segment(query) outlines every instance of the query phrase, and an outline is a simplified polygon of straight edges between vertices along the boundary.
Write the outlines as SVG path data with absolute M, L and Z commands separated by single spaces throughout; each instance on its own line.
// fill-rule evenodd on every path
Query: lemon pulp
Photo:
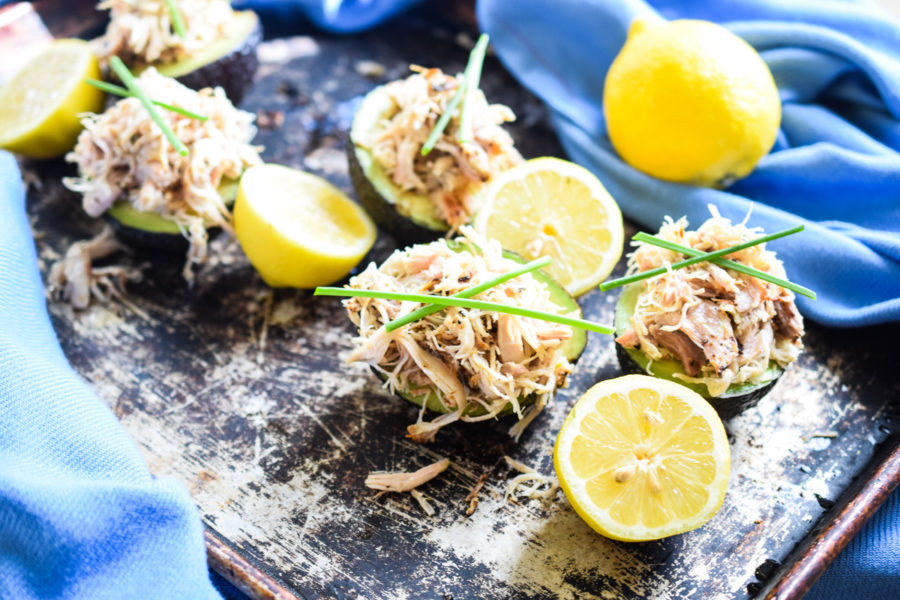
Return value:
M 621 256 L 624 240 L 621 212 L 613 199 L 595 176 L 579 165 L 555 158 L 545 157 L 527 161 L 500 174 L 485 190 L 479 199 L 480 208 L 474 220 L 474 228 L 485 236 L 498 240 L 505 249 L 515 252 L 528 259 L 549 255 L 554 260 L 546 269 L 570 294 L 579 295 L 594 287 L 608 276 Z
M 629 375 L 597 384 L 582 396 L 566 420 L 557 439 L 554 461 L 561 484 L 573 506 L 592 528 L 606 536 L 625 541 L 638 541 L 656 539 L 694 529 L 709 520 L 720 507 L 724 499 L 730 468 L 729 446 L 722 423 L 710 405 L 696 393 L 678 384 L 642 375 Z

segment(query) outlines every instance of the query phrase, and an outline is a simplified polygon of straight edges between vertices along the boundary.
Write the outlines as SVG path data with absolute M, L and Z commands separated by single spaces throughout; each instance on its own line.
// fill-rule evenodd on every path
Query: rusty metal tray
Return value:
M 506 454 L 549 474 L 553 440 L 571 403 L 594 381 L 620 375 L 611 338 L 592 334 L 570 384 L 516 445 L 505 434 L 508 422 L 449 427 L 426 447 L 404 439 L 405 425 L 415 419 L 415 407 L 386 394 L 365 368 L 341 361 L 350 348 L 351 326 L 335 300 L 265 287 L 230 239 L 218 237 L 213 259 L 190 290 L 180 277 L 181 257 L 136 251 L 122 260 L 152 261 L 143 282 L 130 287 L 134 309 L 95 307 L 81 314 L 50 301 L 51 318 L 71 364 L 113 409 L 157 475 L 176 478 L 188 487 L 205 521 L 210 565 L 254 598 L 519 599 L 580 598 L 800 598 L 900 479 L 900 437 L 895 433 L 900 385 L 888 340 L 897 338 L 900 328 L 829 330 L 809 323 L 805 354 L 759 405 L 727 423 L 734 465 L 727 498 L 721 512 L 700 530 L 656 542 L 627 544 L 600 538 L 579 519 L 561 493 L 548 508 L 537 502 L 515 503 L 503 498 L 509 472 L 502 458 Z M 409 62 L 461 70 L 472 30 L 427 8 L 363 35 L 336 37 L 315 33 L 267 41 L 260 51 L 262 69 L 243 106 L 269 124 L 257 137 L 267 160 L 317 172 L 350 192 L 344 149 L 346 131 L 358 99 L 375 84 L 404 75 Z M 43 273 L 71 242 L 97 229 L 58 181 L 71 167 L 58 163 L 22 163 L 31 182 L 28 203 Z M 511 131 L 524 155 L 564 155 L 538 103 L 489 56 L 482 85 L 491 99 L 510 105 L 520 117 Z M 362 482 L 371 469 L 416 469 L 440 456 L 452 458 L 452 468 L 422 489 L 438 510 L 428 519 L 406 495 L 375 498 Z M 588 318 L 611 323 L 615 294 L 591 293 L 581 299 Z M 464 497 L 483 473 L 488 477 L 477 511 L 466 517 Z M 369 258 L 383 259 L 395 246 L 383 234 Z M 381 76 L 360 68 L 360 61 L 375 61 L 387 68 Z M 73 22 L 62 18 L 55 31 L 73 31 Z

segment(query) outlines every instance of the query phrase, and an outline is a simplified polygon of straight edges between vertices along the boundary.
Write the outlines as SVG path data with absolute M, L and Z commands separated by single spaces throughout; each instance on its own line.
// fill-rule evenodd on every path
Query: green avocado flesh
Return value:
M 124 226 L 152 234 L 163 234 L 180 236 L 181 232 L 175 222 L 154 211 L 141 211 L 126 201 L 118 201 L 109 208 L 106 214 Z M 224 178 L 218 189 L 219 193 L 228 205 L 232 204 L 237 194 L 238 181 Z
M 770 361 L 769 366 L 757 381 L 730 385 L 723 394 L 711 398 L 705 384 L 686 382 L 675 374 L 686 375 L 682 364 L 678 359 L 669 358 L 658 360 L 651 360 L 646 354 L 635 348 L 626 348 L 617 344 L 618 355 L 623 369 L 629 372 L 649 374 L 678 383 L 698 393 L 709 401 L 720 414 L 732 415 L 754 404 L 770 389 L 784 371 L 775 361 Z M 617 336 L 622 335 L 631 323 L 637 301 L 644 286 L 640 281 L 625 286 L 616 307 L 614 321 Z M 625 360 L 630 359 L 630 364 Z
M 548 289 L 552 301 L 560 307 L 559 314 L 567 314 L 577 311 L 577 316 L 581 317 L 581 310 L 576 300 L 559 284 L 543 271 L 532 271 L 535 278 L 543 284 Z M 420 407 L 424 401 L 427 409 L 434 412 L 444 413 L 449 412 L 442 405 L 435 392 L 430 390 L 423 394 L 417 394 L 409 390 L 397 390 L 398 395 Z M 587 331 L 573 327 L 573 336 L 563 344 L 565 356 L 570 362 L 574 363 L 582 353 L 587 343 Z M 466 411 L 469 416 L 478 416 L 487 413 L 481 405 L 476 405 Z M 519 263 L 526 262 L 518 255 L 508 251 L 504 251 L 504 256 Z M 520 399 L 520 405 L 526 406 L 535 400 L 534 396 L 528 396 Z M 458 244 L 458 251 L 471 251 L 469 246 L 462 244 Z M 512 412 L 512 406 L 508 405 L 499 415 L 505 415 Z M 376 371 L 377 375 L 384 380 L 384 376 Z
M 398 109 L 382 85 L 367 94 L 354 118 L 350 133 L 351 146 L 348 150 L 351 178 L 361 202 L 379 225 L 404 240 L 423 240 L 432 239 L 449 230 L 449 226 L 437 216 L 434 205 L 427 196 L 403 190 L 394 183 L 387 172 L 374 158 L 369 148 L 362 145 L 359 141 L 367 139 Z
M 158 66 L 157 70 L 163 75 L 174 78 L 178 78 L 215 62 L 226 56 L 241 47 L 259 25 L 258 16 L 251 11 L 234 12 L 234 17 L 226 33 L 201 51 L 177 61 L 163 65 Z

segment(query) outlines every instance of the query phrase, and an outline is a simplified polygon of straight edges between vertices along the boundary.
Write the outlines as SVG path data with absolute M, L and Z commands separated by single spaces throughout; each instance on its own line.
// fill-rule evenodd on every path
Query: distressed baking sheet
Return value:
M 570 383 L 516 445 L 505 435 L 511 420 L 449 427 L 426 447 L 404 439 L 405 426 L 416 419 L 416 408 L 384 392 L 365 366 L 344 364 L 352 330 L 336 299 L 314 298 L 308 292 L 266 289 L 233 242 L 223 235 L 214 241 L 214 258 L 189 290 L 180 277 L 181 257 L 138 250 L 117 259 L 136 264 L 152 261 L 142 282 L 132 286 L 126 306 L 98 307 L 79 313 L 51 301 L 51 316 L 67 357 L 130 431 L 155 473 L 184 482 L 211 530 L 301 598 L 463 599 L 618 598 L 745 598 L 753 594 L 871 458 L 875 447 L 889 435 L 900 391 L 892 349 L 897 327 L 832 332 L 810 324 L 803 357 L 758 406 L 726 424 L 734 461 L 728 496 L 720 513 L 702 529 L 661 541 L 636 544 L 613 542 L 591 532 L 560 493 L 550 505 L 504 497 L 511 473 L 503 458 L 506 454 L 551 475 L 554 437 L 573 402 L 593 382 L 619 375 L 611 338 L 593 334 Z M 346 131 L 360 96 L 377 84 L 405 75 L 409 62 L 462 71 L 472 38 L 412 17 L 357 37 L 301 36 L 266 42 L 260 49 L 261 71 L 243 107 L 259 114 L 265 159 L 319 173 L 350 192 L 344 149 Z M 57 181 L 71 169 L 58 164 L 28 165 L 29 202 L 42 270 L 46 272 L 71 241 L 98 229 Z M 563 155 L 539 104 L 489 56 L 482 84 L 490 99 L 510 105 L 520 117 L 512 132 L 525 156 Z M 369 470 L 417 469 L 443 456 L 452 459 L 452 467 L 422 490 L 438 512 L 429 519 L 407 495 L 376 496 L 362 485 Z M 581 298 L 588 318 L 611 323 L 616 294 L 593 292 Z M 476 512 L 467 517 L 465 498 L 476 481 L 487 474 Z M 382 234 L 369 259 L 379 261 L 394 248 L 390 238 Z

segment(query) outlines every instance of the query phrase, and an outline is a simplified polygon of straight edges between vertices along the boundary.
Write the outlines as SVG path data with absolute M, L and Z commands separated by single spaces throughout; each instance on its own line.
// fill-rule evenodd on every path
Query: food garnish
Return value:
M 555 499 L 560 488 L 559 481 L 554 477 L 546 475 L 527 465 L 508 456 L 504 456 L 504 460 L 510 468 L 518 472 L 516 476 L 508 482 L 505 496 L 506 500 L 521 497 L 540 500 L 546 507 Z
M 64 39 L 56 41 L 30 61 L 0 88 L 0 148 L 34 159 L 47 159 L 62 155 L 73 147 L 82 128 L 81 113 L 103 110 L 103 93 L 83 82 L 86 77 L 100 78 L 98 62 L 88 43 L 81 40 Z
M 134 95 L 128 90 L 119 86 L 95 79 L 87 78 L 85 82 L 103 91 L 122 97 L 134 97 Z M 196 114 L 182 108 L 165 103 L 151 100 L 153 104 L 160 107 L 183 115 L 197 120 L 206 121 L 208 117 Z
M 509 169 L 498 175 L 479 193 L 478 202 L 480 206 L 472 226 L 484 236 L 498 240 L 504 248 L 528 258 L 552 255 L 553 261 L 547 271 L 572 294 L 577 296 L 591 290 L 611 272 L 621 256 L 624 240 L 623 222 L 618 206 L 599 180 L 584 167 L 556 158 L 545 157 L 530 160 Z
M 255 133 L 252 114 L 236 109 L 220 89 L 191 90 L 148 67 L 137 80 L 136 87 L 145 98 L 131 97 L 123 98 L 101 114 L 83 117 L 84 129 L 67 160 L 78 165 L 79 176 L 62 180 L 69 189 L 83 194 L 83 207 L 88 216 L 97 217 L 107 212 L 118 214 L 117 208 L 125 205 L 132 213 L 143 214 L 174 226 L 190 242 L 183 275 L 189 282 L 193 277 L 192 266 L 205 261 L 207 249 L 207 228 L 216 226 L 231 230 L 231 214 L 220 191 L 225 183 L 238 180 L 246 168 L 261 163 L 257 147 L 249 145 Z M 186 155 L 179 153 L 150 116 L 146 108 L 150 95 L 157 100 L 209 117 L 206 121 L 190 118 L 175 112 L 151 110 L 170 130 L 177 130 L 179 140 L 190 152 Z
M 783 265 L 762 241 L 795 232 L 798 228 L 763 236 L 759 230 L 732 224 L 711 207 L 713 216 L 695 231 L 686 231 L 687 220 L 667 220 L 656 238 L 709 254 L 688 259 L 693 263 L 675 270 L 682 254 L 667 247 L 642 242 L 628 260 L 631 274 L 657 273 L 663 267 L 664 273 L 635 281 L 626 286 L 617 306 L 616 321 L 619 358 L 625 372 L 645 372 L 682 383 L 709 399 L 723 416 L 731 416 L 756 402 L 776 381 L 785 367 L 796 359 L 802 347 L 803 324 L 795 305 L 793 292 L 785 287 L 786 279 Z M 774 283 L 732 268 L 727 262 L 723 267 L 707 259 L 721 260 L 727 254 L 737 263 L 772 276 Z
M 453 295 L 457 298 L 470 298 L 506 281 L 548 265 L 553 260 L 549 257 L 542 257 L 503 274 Z M 430 304 L 386 324 L 386 331 L 390 332 L 403 326 L 444 309 L 440 305 Z
M 189 151 L 182 141 L 178 139 L 167 122 L 163 119 L 153 106 L 153 104 L 137 83 L 134 77 L 118 56 L 113 56 L 110 60 L 110 66 L 116 74 L 125 85 L 130 95 L 139 99 L 151 117 L 178 153 L 185 157 Z
M 348 148 L 351 176 L 360 199 L 379 224 L 404 240 L 424 241 L 469 222 L 476 209 L 476 194 L 491 177 L 522 161 L 502 123 L 515 119 L 511 109 L 501 105 L 489 105 L 478 84 L 488 38 L 482 35 L 471 54 L 464 74 L 453 77 L 436 68 L 410 67 L 415 73 L 406 79 L 389 83 L 368 93 L 354 119 L 350 135 L 352 146 Z
M 187 38 L 187 32 L 184 21 L 178 8 L 176 7 L 175 0 L 165 0 L 170 16 L 172 26 L 177 35 L 182 38 Z
M 448 297 L 520 267 L 519 263 L 497 245 L 464 226 L 463 237 L 453 241 L 441 240 L 396 251 L 379 267 L 372 263 L 361 273 L 350 280 L 349 288 L 331 288 L 323 293 L 351 297 L 343 302 L 359 333 L 348 361 L 365 361 L 384 379 L 387 388 L 422 407 L 418 422 L 407 429 L 415 441 L 430 441 L 441 426 L 460 420 L 469 422 L 485 420 L 512 411 L 521 419 L 509 432 L 517 437 L 559 387 L 563 386 L 575 360 L 584 348 L 585 332 L 542 319 L 545 313 L 559 313 L 580 324 L 578 304 L 542 271 L 531 271 L 481 292 L 482 301 Z M 417 304 L 445 302 L 451 306 L 388 333 L 384 325 L 418 308 Z M 425 408 L 445 414 L 430 422 L 423 422 Z M 443 295 L 410 294 L 409 290 Z M 403 299 L 416 298 L 415 304 Z
M 628 375 L 596 384 L 579 399 L 567 417 L 558 435 L 554 452 L 554 465 L 563 490 L 577 513 L 596 531 L 607 537 L 630 542 L 653 540 L 695 529 L 711 519 L 723 504 L 730 472 L 730 449 L 722 422 L 709 403 L 696 393 L 676 383 L 643 375 Z
M 273 287 L 310 288 L 334 282 L 346 276 L 362 259 L 373 245 L 376 237 L 376 228 L 364 210 L 337 188 L 323 179 L 308 173 L 277 165 L 262 165 L 249 168 L 242 177 L 234 209 L 234 226 L 237 237 L 245 254 L 267 284 Z
M 701 262 L 708 262 L 755 277 L 816 300 L 815 292 L 807 288 L 735 261 L 723 258 L 725 256 L 750 247 L 803 231 L 805 226 L 800 225 L 793 228 L 755 238 L 749 241 L 726 248 L 707 253 L 647 234 L 640 231 L 632 238 L 636 241 L 643 242 L 693 257 L 679 262 L 614 280 L 601 283 L 598 287 L 604 291 L 667 273 L 679 269 L 688 267 Z
M 603 89 L 603 109 L 610 141 L 624 161 L 640 171 L 664 180 L 703 186 L 724 187 L 749 174 L 758 162 L 772 148 L 779 130 L 781 103 L 776 85 L 769 68 L 753 47 L 723 26 L 712 22 L 692 19 L 665 21 L 658 18 L 636 18 L 630 28 L 626 42 L 608 70 Z

